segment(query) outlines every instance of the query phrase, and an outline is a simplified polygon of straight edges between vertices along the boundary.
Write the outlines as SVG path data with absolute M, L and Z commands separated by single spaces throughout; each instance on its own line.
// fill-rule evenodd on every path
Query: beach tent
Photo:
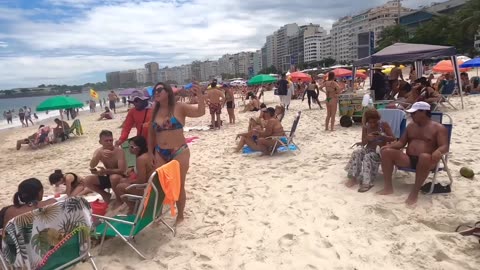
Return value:
M 418 78 L 423 75 L 423 68 L 422 59 L 429 59 L 435 57 L 450 57 L 455 68 L 454 71 L 461 99 L 462 108 L 464 108 L 462 87 L 460 78 L 460 74 L 456 56 L 455 58 L 456 50 L 453 46 L 443 46 L 422 44 L 396 43 L 368 57 L 360 59 L 354 62 L 353 74 L 355 71 L 356 67 L 370 65 L 370 79 L 371 81 L 373 70 L 373 65 L 379 63 L 403 62 L 410 61 L 415 62 L 415 66 Z

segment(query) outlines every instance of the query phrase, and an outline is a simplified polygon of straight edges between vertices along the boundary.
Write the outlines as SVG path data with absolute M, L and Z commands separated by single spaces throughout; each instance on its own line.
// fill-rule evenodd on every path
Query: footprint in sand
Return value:
M 392 210 L 384 208 L 381 206 L 377 205 L 375 206 L 371 206 L 367 208 L 366 212 L 370 214 L 372 214 L 372 213 L 381 217 L 388 220 L 393 221 L 398 221 L 398 217 L 394 214 Z
M 284 234 L 278 241 L 278 243 L 281 248 L 287 249 L 292 246 L 297 242 L 297 237 L 293 234 Z

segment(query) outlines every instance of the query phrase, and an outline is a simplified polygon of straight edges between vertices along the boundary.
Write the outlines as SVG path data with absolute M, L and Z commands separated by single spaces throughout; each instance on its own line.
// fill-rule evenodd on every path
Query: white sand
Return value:
M 177 237 L 173 237 L 165 227 L 159 226 L 148 229 L 139 235 L 137 241 L 138 246 L 150 259 L 143 261 L 119 239 L 108 240 L 104 247 L 104 253 L 95 259 L 101 269 L 334 269 L 478 269 L 480 264 L 480 245 L 474 237 L 463 237 L 453 232 L 459 223 L 480 221 L 480 184 L 477 178 L 472 180 L 461 178 L 459 168 L 466 165 L 478 173 L 480 117 L 479 96 L 465 98 L 466 110 L 447 111 L 455 119 L 449 164 L 454 178 L 453 193 L 446 195 L 421 195 L 416 209 L 407 209 L 404 203 L 415 175 L 398 172 L 395 182 L 395 195 L 382 197 L 374 193 L 383 187 L 381 175 L 372 190 L 364 194 L 345 187 L 346 174 L 343 169 L 352 151 L 349 147 L 360 138 L 360 127 L 342 128 L 338 125 L 336 132 L 324 132 L 325 110 L 308 110 L 307 103 L 294 100 L 283 122 L 289 130 L 296 110 L 303 110 L 296 140 L 302 150 L 298 155 L 282 154 L 272 157 L 245 156 L 228 152 L 234 145 L 235 134 L 246 130 L 247 120 L 253 113 L 237 114 L 238 122 L 235 126 L 227 125 L 220 131 L 206 131 L 188 132 L 186 136 L 199 136 L 200 140 L 191 146 L 191 165 L 187 180 L 187 195 L 186 220 L 178 229 Z M 19 181 L 33 176 L 42 180 L 48 192 L 53 192 L 46 177 L 57 168 L 87 176 L 91 154 L 98 145 L 98 134 L 101 129 L 109 128 L 118 136 L 121 116 L 111 121 L 95 122 L 95 117 L 86 112 L 80 116 L 87 134 L 41 150 L 24 149 L 15 151 L 15 139 L 31 134 L 36 127 L 2 132 L 1 162 L 4 184 L 0 191 L 1 205 L 8 205 Z M 206 126 L 209 122 L 209 115 L 199 119 L 187 119 L 187 126 Z M 274 105 L 274 98 L 268 92 L 267 103 Z M 447 180 L 446 173 L 439 173 L 439 180 Z M 89 265 L 81 265 L 75 269 L 89 269 Z M 459 98 L 454 98 L 454 103 L 459 106 Z

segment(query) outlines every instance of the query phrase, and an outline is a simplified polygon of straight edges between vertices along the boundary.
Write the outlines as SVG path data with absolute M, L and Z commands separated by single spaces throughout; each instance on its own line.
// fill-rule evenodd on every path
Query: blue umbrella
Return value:
M 188 90 L 192 88 L 193 87 L 193 83 L 190 83 L 186 85 L 185 84 L 184 89 Z
M 147 91 L 150 97 L 153 96 L 153 86 L 150 86 L 146 88 Z
M 475 58 L 465 62 L 461 65 L 460 66 L 461 68 L 465 68 L 480 67 L 480 57 L 476 58 Z
M 460 64 L 460 68 L 477 68 L 477 77 L 478 75 L 478 69 L 480 66 L 480 57 L 476 57 L 478 58 L 475 58 L 465 62 L 461 65 Z

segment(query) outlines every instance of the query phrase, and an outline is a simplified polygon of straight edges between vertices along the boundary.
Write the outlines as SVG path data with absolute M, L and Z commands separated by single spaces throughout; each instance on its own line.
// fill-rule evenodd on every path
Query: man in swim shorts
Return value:
M 411 114 L 413 122 L 409 124 L 399 141 L 384 146 L 381 151 L 381 164 L 384 176 L 385 185 L 383 190 L 378 193 L 382 195 L 393 194 L 392 175 L 394 166 L 411 168 L 416 170 L 415 183 L 406 202 L 409 206 L 416 203 L 418 198 L 418 194 L 424 182 L 432 169 L 434 169 L 444 153 L 448 153 L 448 133 L 446 128 L 441 124 L 431 120 L 431 108 L 429 104 L 423 101 L 414 103 L 410 109 L 405 111 Z M 407 146 L 405 154 L 401 149 Z
M 224 105 L 225 101 L 225 94 L 221 90 L 217 88 L 217 80 L 215 79 L 210 84 L 211 88 L 207 92 L 207 104 L 208 104 L 211 116 L 211 128 L 213 129 L 217 128 L 220 129 L 221 123 L 221 110 Z M 216 117 L 216 122 L 215 119 L 215 115 Z
M 112 188 L 116 196 L 116 204 L 121 204 L 121 201 L 118 195 L 117 186 L 121 181 L 129 181 L 126 179 L 124 180 L 124 175 L 126 171 L 126 162 L 125 155 L 122 149 L 114 146 L 113 135 L 111 131 L 106 130 L 102 130 L 100 134 L 100 138 L 99 142 L 102 146 L 95 151 L 90 162 L 90 168 L 92 175 L 85 177 L 85 186 L 91 190 L 100 194 L 105 202 L 110 202 L 111 194 L 105 191 L 105 189 Z M 101 161 L 104 167 L 96 167 Z

